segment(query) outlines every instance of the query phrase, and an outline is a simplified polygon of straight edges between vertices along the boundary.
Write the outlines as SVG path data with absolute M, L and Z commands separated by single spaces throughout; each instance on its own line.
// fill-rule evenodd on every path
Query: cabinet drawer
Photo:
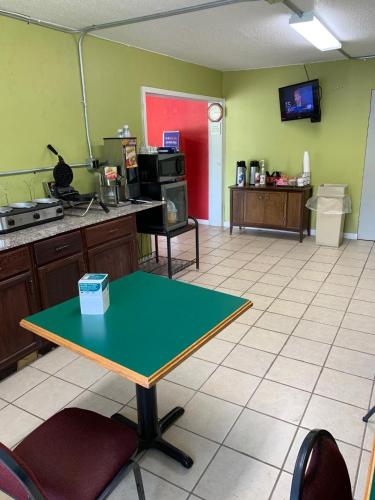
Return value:
M 90 248 L 109 241 L 122 237 L 131 235 L 136 233 L 135 218 L 136 217 L 131 216 L 104 223 L 91 227 L 85 229 L 85 232 L 87 247 Z
M 20 273 L 24 271 L 30 270 L 31 266 L 30 257 L 28 247 L 21 247 L 20 249 L 0 253 L 0 281 L 6 278 Z
M 38 267 L 53 261 L 73 254 L 82 252 L 82 239 L 79 231 L 75 231 L 61 236 L 51 238 L 47 240 L 34 244 L 34 249 L 36 261 Z

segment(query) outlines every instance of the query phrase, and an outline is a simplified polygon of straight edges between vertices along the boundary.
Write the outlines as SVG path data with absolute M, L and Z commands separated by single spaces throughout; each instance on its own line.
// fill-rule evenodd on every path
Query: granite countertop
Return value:
M 62 219 L 12 232 L 7 234 L 0 234 L 0 252 L 14 248 L 66 232 L 107 221 L 162 205 L 165 202 L 157 201 L 153 201 L 152 204 L 133 204 L 120 207 L 109 207 L 110 211 L 107 215 L 100 207 L 94 207 L 83 217 L 75 216 L 69 214 L 74 213 L 78 214 L 84 211 L 81 209 L 66 209 L 64 218 Z

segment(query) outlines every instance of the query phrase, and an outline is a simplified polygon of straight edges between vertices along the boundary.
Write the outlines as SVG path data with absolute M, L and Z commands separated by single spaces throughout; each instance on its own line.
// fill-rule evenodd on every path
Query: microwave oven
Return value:
M 147 210 L 137 212 L 137 226 L 138 232 L 149 233 L 163 231 L 171 231 L 180 227 L 187 225 L 188 221 L 188 206 L 187 185 L 186 181 L 178 181 L 180 182 L 162 183 L 146 183 L 140 186 L 143 188 L 143 195 L 154 200 L 165 201 L 163 205 Z
M 184 154 L 180 153 L 171 154 L 159 153 L 152 154 L 138 154 L 138 165 L 140 182 L 174 182 L 182 180 L 185 178 L 185 161 Z

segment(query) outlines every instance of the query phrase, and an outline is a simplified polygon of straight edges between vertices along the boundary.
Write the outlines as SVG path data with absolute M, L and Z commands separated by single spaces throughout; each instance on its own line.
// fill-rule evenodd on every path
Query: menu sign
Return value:
M 180 132 L 178 131 L 164 131 L 163 134 L 163 147 L 168 147 L 173 148 L 177 151 L 179 151 L 180 147 Z
M 125 166 L 127 168 L 134 168 L 138 167 L 137 162 L 137 155 L 136 150 L 137 144 L 137 140 L 134 136 L 130 138 L 123 138 L 122 140 L 123 150 L 124 148 Z

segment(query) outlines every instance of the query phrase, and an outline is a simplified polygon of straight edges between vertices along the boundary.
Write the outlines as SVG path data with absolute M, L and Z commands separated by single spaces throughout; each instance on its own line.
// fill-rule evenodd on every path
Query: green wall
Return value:
M 266 69 L 230 72 L 223 73 L 223 93 L 226 99 L 226 186 L 234 183 L 235 175 L 235 164 L 237 160 L 265 159 L 268 171 L 278 170 L 291 175 L 301 172 L 303 151 L 308 149 L 311 159 L 312 183 L 316 186 L 322 183 L 348 183 L 353 202 L 353 213 L 347 217 L 345 231 L 357 233 L 358 219 L 371 93 L 371 89 L 375 87 L 375 61 L 340 61 L 336 62 L 309 64 L 307 68 L 310 79 L 319 78 L 323 90 L 322 109 L 322 122 L 313 124 L 308 120 L 281 123 L 278 98 L 278 87 L 284 86 L 306 80 L 306 76 L 303 66 L 292 66 Z M 226 220 L 228 217 L 228 193 L 226 193 Z
M 49 142 L 59 149 L 68 163 L 83 163 L 88 157 L 84 130 L 76 40 L 73 36 L 0 16 L 0 135 L 1 139 L 0 156 L 0 171 L 14 170 L 53 165 L 56 159 L 45 147 Z M 127 122 L 132 132 L 141 140 L 141 85 L 220 97 L 222 93 L 222 73 L 174 59 L 89 36 L 84 43 L 84 49 L 90 123 L 94 154 L 100 155 L 103 137 L 115 135 L 118 128 Z M 6 177 L 0 177 L 0 205 L 5 202 L 2 190 L 7 189 L 9 201 L 15 201 L 30 197 L 27 183 L 31 184 L 36 196 L 42 195 L 42 180 L 52 180 L 52 172 Z M 93 189 L 93 175 L 85 169 L 74 169 L 74 186 L 83 191 Z
M 281 123 L 278 100 L 278 87 L 305 80 L 306 76 L 302 66 L 294 66 L 223 73 L 167 57 L 89 36 L 85 41 L 84 46 L 90 125 L 94 154 L 100 158 L 103 137 L 113 135 L 122 124 L 128 123 L 132 132 L 142 141 L 141 93 L 140 86 L 147 86 L 226 98 L 226 187 L 235 181 L 235 161 L 265 158 L 269 170 L 280 170 L 289 174 L 297 174 L 301 168 L 303 151 L 308 150 L 311 155 L 313 185 L 325 182 L 348 183 L 353 201 L 353 213 L 347 217 L 346 232 L 357 232 L 358 217 L 371 91 L 375 86 L 375 61 L 361 62 L 345 61 L 311 64 L 307 66 L 310 78 L 319 78 L 323 89 L 322 123 L 312 124 L 309 120 Z M 88 156 L 84 133 L 76 41 L 73 36 L 13 20 L 0 16 L 0 68 L 2 76 L 0 80 L 0 171 L 16 170 L 51 165 L 56 162 L 45 146 L 49 142 L 56 146 L 69 163 L 85 162 Z M 36 196 L 42 195 L 41 181 L 52 179 L 52 172 L 0 178 L 0 204 L 5 202 L 3 190 L 7 189 L 9 202 L 29 198 L 29 184 Z M 74 169 L 74 186 L 83 191 L 93 188 L 93 175 L 85 169 Z M 226 219 L 228 218 L 228 192 L 225 193 Z

